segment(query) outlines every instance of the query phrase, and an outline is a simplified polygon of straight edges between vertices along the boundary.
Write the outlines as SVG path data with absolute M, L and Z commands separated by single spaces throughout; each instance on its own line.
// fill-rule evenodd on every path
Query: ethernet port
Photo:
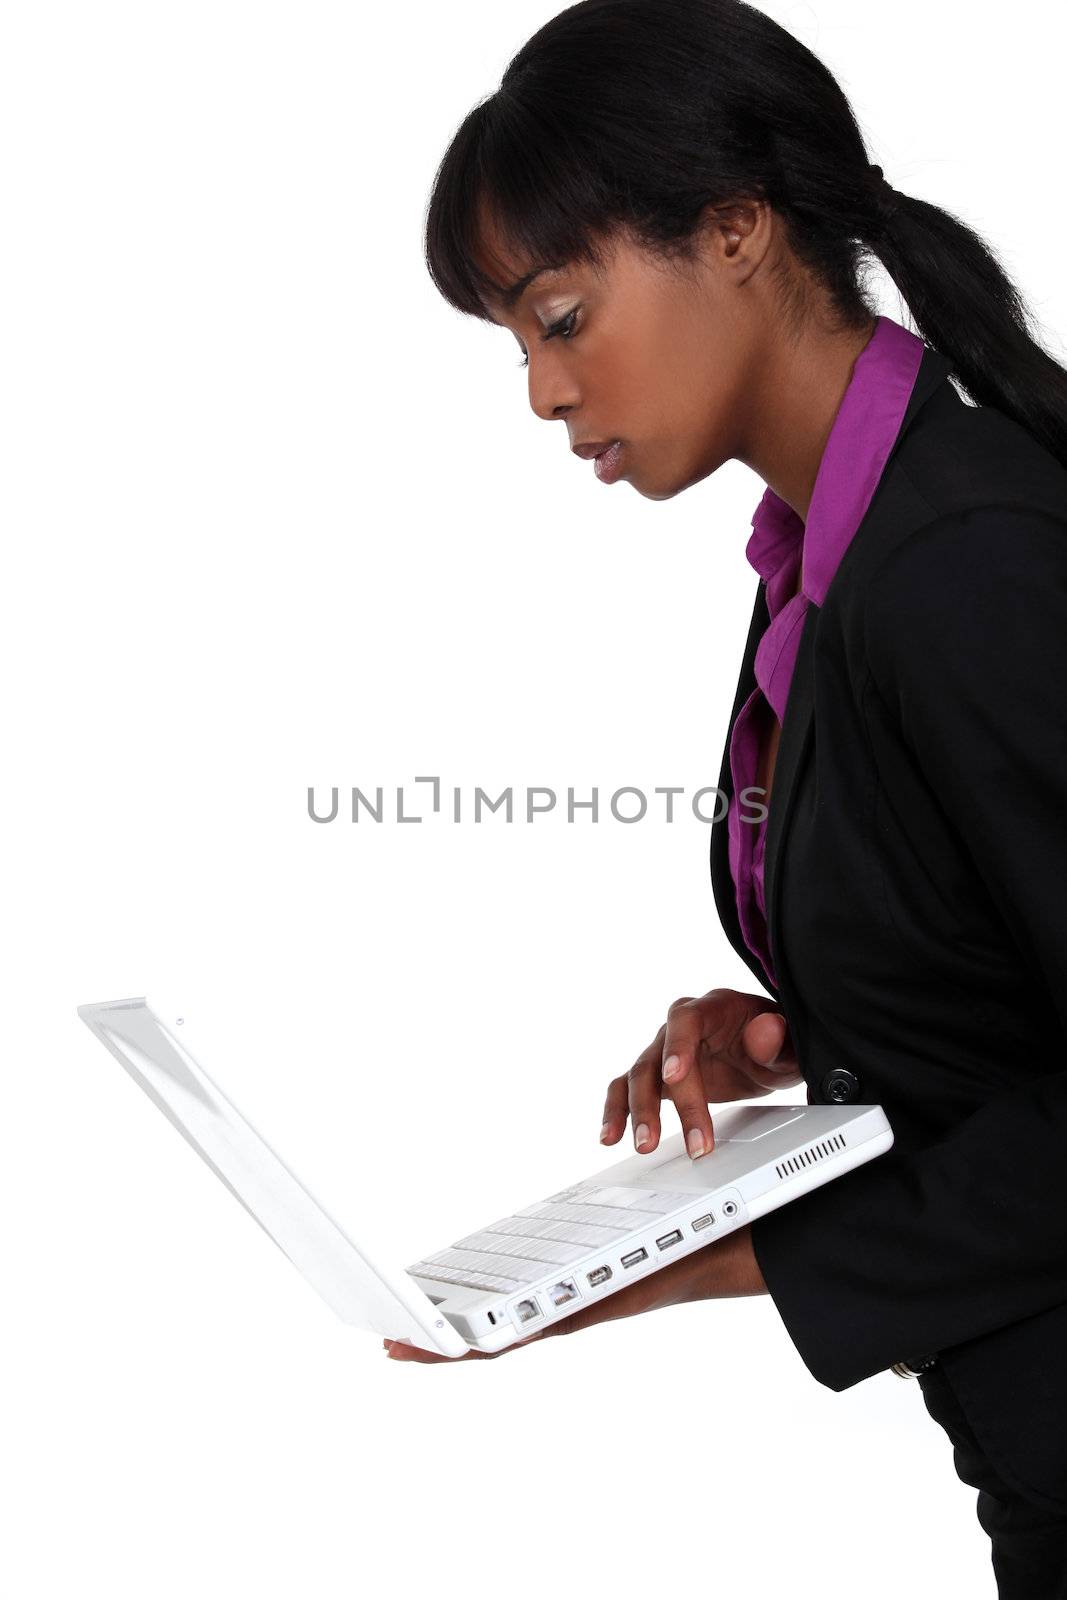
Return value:
M 548 1292 L 549 1297 L 553 1305 L 558 1307 L 579 1296 L 579 1292 L 573 1279 L 566 1279 L 552 1285 Z

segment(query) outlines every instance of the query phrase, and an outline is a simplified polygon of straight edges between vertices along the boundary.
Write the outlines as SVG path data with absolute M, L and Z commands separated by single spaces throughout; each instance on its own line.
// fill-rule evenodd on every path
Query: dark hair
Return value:
M 872 167 L 850 104 L 832 74 L 810 50 L 772 19 L 741 0 L 583 0 L 554 16 L 524 44 L 505 69 L 499 89 L 472 109 L 458 128 L 437 170 L 425 218 L 425 256 L 431 278 L 448 303 L 467 314 L 488 319 L 483 295 L 502 299 L 506 286 L 481 271 L 475 262 L 483 204 L 502 238 L 527 263 L 603 262 L 602 245 L 621 230 L 662 259 L 689 260 L 705 207 L 742 197 L 766 200 L 783 219 L 792 251 L 822 285 L 841 327 L 860 328 L 876 314 L 865 293 L 864 270 L 873 252 L 895 282 L 923 339 L 943 354 L 972 400 L 1006 412 L 1067 466 L 1067 373 L 1028 331 L 1031 314 L 989 246 L 969 227 L 932 203 L 887 190 Z

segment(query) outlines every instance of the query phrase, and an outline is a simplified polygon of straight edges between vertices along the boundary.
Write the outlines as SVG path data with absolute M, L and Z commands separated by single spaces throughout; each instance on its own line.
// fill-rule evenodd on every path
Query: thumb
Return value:
M 791 1067 L 795 1065 L 787 1021 L 779 1012 L 763 1012 L 752 1018 L 746 1027 L 746 1048 L 751 1058 L 764 1066 Z

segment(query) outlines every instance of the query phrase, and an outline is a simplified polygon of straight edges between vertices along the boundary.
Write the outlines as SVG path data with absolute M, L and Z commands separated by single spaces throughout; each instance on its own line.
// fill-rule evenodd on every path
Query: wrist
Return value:
M 746 1224 L 709 1247 L 708 1298 L 725 1298 L 765 1294 L 769 1292 L 756 1258 L 751 1235 L 751 1224 Z

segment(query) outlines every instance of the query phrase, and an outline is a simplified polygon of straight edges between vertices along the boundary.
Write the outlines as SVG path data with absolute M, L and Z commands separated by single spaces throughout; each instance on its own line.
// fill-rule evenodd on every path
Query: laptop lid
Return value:
M 183 1034 L 184 1018 L 171 1005 L 141 996 L 78 1006 L 78 1014 L 343 1321 L 392 1338 L 409 1338 L 414 1344 L 451 1356 L 465 1355 L 470 1347 L 406 1271 L 377 1259 L 362 1246 L 356 1246 L 227 1098 L 191 1054 Z

